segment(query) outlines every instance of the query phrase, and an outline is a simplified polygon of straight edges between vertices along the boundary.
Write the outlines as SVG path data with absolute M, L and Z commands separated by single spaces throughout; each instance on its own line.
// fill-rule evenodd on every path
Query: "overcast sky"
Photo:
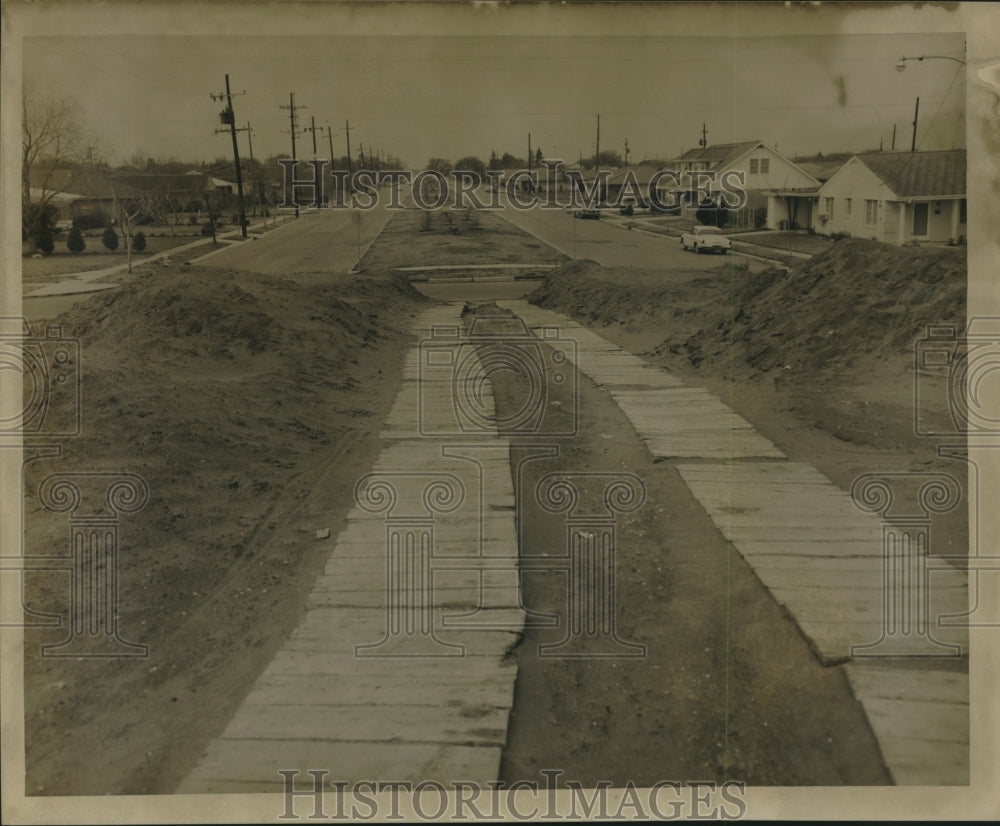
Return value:
M 920 97 L 919 149 L 965 147 L 965 67 L 948 59 L 909 63 L 904 73 L 894 67 L 900 55 L 936 54 L 964 58 L 963 34 L 929 35 L 851 35 L 718 39 L 694 37 L 466 36 L 263 37 L 259 36 L 51 37 L 25 39 L 24 70 L 42 94 L 77 100 L 87 129 L 101 136 L 114 164 L 138 154 L 196 162 L 231 155 L 230 139 L 216 132 L 220 105 L 208 96 L 224 89 L 224 75 L 229 72 L 234 100 L 238 125 L 253 124 L 253 154 L 258 160 L 290 149 L 288 110 L 290 91 L 301 106 L 300 126 L 332 124 L 335 153 L 346 153 L 344 122 L 350 119 L 352 151 L 377 147 L 421 169 L 430 157 L 489 156 L 490 149 L 525 156 L 530 131 L 533 147 L 571 162 L 594 152 L 596 114 L 601 116 L 601 147 L 622 152 L 628 137 L 631 162 L 651 157 L 671 158 L 696 145 L 705 122 L 710 144 L 761 138 L 788 155 L 889 147 L 895 124 L 897 149 L 909 149 L 915 98 Z M 299 136 L 298 157 L 312 156 L 312 137 Z M 325 130 L 318 138 L 320 157 L 330 154 Z M 246 134 L 240 134 L 241 155 L 248 151 Z

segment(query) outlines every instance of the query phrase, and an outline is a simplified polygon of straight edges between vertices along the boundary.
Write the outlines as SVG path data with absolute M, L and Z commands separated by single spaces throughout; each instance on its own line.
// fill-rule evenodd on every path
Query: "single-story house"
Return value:
M 956 241 L 966 235 L 966 150 L 945 150 L 917 152 L 874 152 L 855 155 L 822 185 L 817 194 L 817 208 L 812 227 L 823 234 L 845 233 L 895 244 L 902 244 L 912 240 L 934 242 Z
M 845 163 L 846 157 L 835 160 L 811 161 L 806 162 L 794 161 L 798 167 L 817 182 L 815 185 L 777 187 L 767 192 L 767 228 L 772 229 L 806 229 L 811 227 L 814 219 L 816 201 L 819 188 Z
M 646 204 L 649 199 L 649 188 L 656 175 L 661 171 L 661 167 L 650 164 L 641 164 L 636 166 L 620 169 L 612 174 L 607 181 L 607 198 L 609 203 L 617 203 L 622 196 L 633 196 L 638 198 L 641 203 Z M 663 178 L 655 178 L 658 190 Z

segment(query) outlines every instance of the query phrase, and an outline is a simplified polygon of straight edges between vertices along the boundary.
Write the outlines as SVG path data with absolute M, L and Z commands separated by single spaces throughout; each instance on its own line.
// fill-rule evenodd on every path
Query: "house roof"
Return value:
M 760 140 L 755 140 L 735 143 L 717 144 L 702 148 L 691 149 L 675 160 L 682 162 L 703 161 L 709 164 L 709 169 L 725 166 L 761 144 Z
M 628 174 L 630 172 L 637 183 L 641 185 L 649 183 L 654 175 L 662 170 L 661 168 L 648 164 L 640 164 L 640 165 L 621 169 L 610 176 L 607 183 L 610 185 L 623 185 Z
M 116 193 L 120 196 L 134 196 L 142 193 L 169 192 L 175 195 L 184 194 L 198 196 L 209 185 L 215 188 L 226 187 L 236 187 L 234 183 L 213 177 L 197 171 L 168 174 L 122 172 L 98 168 L 32 170 L 32 188 L 59 192 L 78 197 L 103 199 L 108 200 Z
M 827 180 L 839 169 L 844 165 L 846 159 L 842 160 L 803 162 L 797 162 L 798 167 L 821 183 Z
M 857 155 L 858 160 L 866 166 L 900 197 L 957 196 L 966 195 L 966 150 L 945 150 L 945 151 L 868 153 Z

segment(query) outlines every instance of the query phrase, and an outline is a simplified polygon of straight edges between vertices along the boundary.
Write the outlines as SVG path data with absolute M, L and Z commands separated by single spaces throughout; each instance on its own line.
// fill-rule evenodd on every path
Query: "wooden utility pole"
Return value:
M 600 117 L 598 113 L 597 118 L 596 138 L 595 155 L 595 188 L 597 189 L 598 201 L 598 206 L 601 202 L 599 187 L 599 169 L 600 163 L 599 159 L 600 155 Z
M 248 137 L 249 153 L 253 175 L 253 183 L 251 188 L 253 193 L 253 214 L 256 218 L 256 209 L 259 198 L 259 188 L 257 178 L 255 165 L 252 148 L 252 134 L 250 121 L 245 127 Z
M 628 168 L 629 146 L 628 139 L 626 136 L 625 140 L 624 159 L 625 163 L 625 167 Z
M 528 133 L 528 146 L 527 169 L 529 173 L 528 183 L 529 189 L 533 189 L 530 178 L 530 174 L 532 167 L 532 154 L 531 137 L 531 133 Z
M 353 172 L 353 165 L 350 142 L 350 130 L 349 121 L 345 121 L 345 127 L 347 148 L 348 170 L 348 194 L 353 194 L 353 187 L 351 179 Z
M 220 115 L 220 119 L 223 124 L 228 125 L 232 140 L 240 213 L 241 232 L 243 237 L 247 238 L 247 224 L 245 208 L 243 185 L 235 123 L 235 116 L 232 104 L 229 75 L 225 74 L 225 90 L 224 98 L 228 107 Z M 220 94 L 211 96 L 213 100 L 222 100 L 224 95 Z
M 296 137 L 298 128 L 296 118 L 296 110 L 308 108 L 304 106 L 296 106 L 293 91 L 290 95 L 290 104 L 286 106 L 280 104 L 278 108 L 289 109 L 292 156 L 292 161 L 297 160 L 296 149 Z M 295 211 L 295 217 L 299 218 L 299 208 L 296 202 Z
M 699 142 L 699 146 L 703 148 L 707 148 L 707 126 L 703 121 L 702 137 Z
M 915 152 L 917 132 L 919 105 L 920 98 L 918 96 L 916 100 L 913 124 L 913 131 L 911 145 L 911 153 Z
M 891 150 L 893 151 L 895 150 L 896 134 L 896 125 L 894 122 L 893 127 L 891 145 Z

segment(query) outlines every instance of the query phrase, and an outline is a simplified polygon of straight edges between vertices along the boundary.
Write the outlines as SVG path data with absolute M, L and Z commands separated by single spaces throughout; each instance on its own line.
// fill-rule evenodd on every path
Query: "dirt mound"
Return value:
M 675 273 L 659 277 L 659 287 L 637 274 L 630 286 L 627 273 L 606 273 L 594 263 L 575 262 L 554 272 L 531 298 L 539 305 L 594 322 L 635 326 L 653 322 L 662 324 L 663 337 L 650 356 L 679 356 L 695 369 L 725 366 L 738 372 L 765 373 L 790 367 L 813 370 L 831 368 L 865 357 L 897 356 L 909 350 L 928 324 L 964 323 L 966 274 L 964 249 L 897 247 L 860 239 L 845 239 L 792 270 L 777 268 L 751 275 L 746 269 L 730 266 L 708 273 Z
M 346 513 L 357 477 L 369 467 L 384 414 L 394 396 L 412 317 L 427 300 L 402 280 L 370 278 L 326 284 L 206 268 L 143 276 L 119 289 L 99 294 L 58 319 L 64 333 L 81 339 L 83 384 L 82 435 L 65 443 L 62 457 L 31 462 L 25 469 L 25 551 L 30 554 L 66 554 L 66 516 L 45 513 L 34 496 L 43 477 L 56 472 L 126 471 L 143 477 L 151 494 L 144 510 L 121 520 L 119 622 L 123 638 L 150 646 L 147 659 L 85 662 L 37 657 L 40 645 L 62 641 L 66 629 L 30 631 L 25 648 L 28 793 L 86 794 L 168 792 L 190 766 L 279 643 L 294 626 L 311 577 L 321 570 L 330 547 L 313 536 L 322 527 L 337 535 L 339 514 Z M 49 612 L 67 610 L 66 577 L 58 572 L 26 579 L 26 605 Z

